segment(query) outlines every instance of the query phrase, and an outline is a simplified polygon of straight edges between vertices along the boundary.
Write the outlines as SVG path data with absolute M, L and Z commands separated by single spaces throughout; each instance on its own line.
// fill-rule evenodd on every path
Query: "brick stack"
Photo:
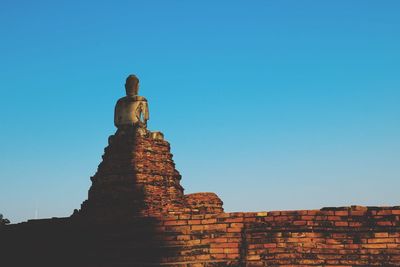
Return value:
M 193 214 L 196 213 L 205 213 L 210 214 L 217 213 L 215 214 L 222 213 L 223 211 L 223 203 L 221 199 L 214 193 L 210 192 L 203 192 L 199 193 L 196 193 L 185 195 L 185 201 L 187 206 L 191 211 Z
M 190 212 L 198 214 L 207 213 L 223 213 L 222 200 L 215 193 L 199 193 L 184 195 L 184 189 L 180 184 L 181 176 L 176 169 L 173 161 L 169 143 L 162 139 L 152 138 L 152 134 L 140 135 L 133 126 L 132 128 L 117 129 L 117 133 L 109 138 L 109 144 L 106 148 L 101 162 L 95 175 L 91 177 L 92 185 L 89 191 L 88 198 L 81 206 L 81 210 L 74 213 L 74 216 L 89 218 L 98 221 L 124 221 L 133 216 L 154 216 L 162 214 L 177 214 Z
M 400 266 L 400 207 L 346 207 L 314 210 L 205 214 L 182 213 L 178 215 L 166 214 L 156 216 L 132 217 L 123 222 L 113 223 L 93 223 L 76 219 L 61 219 L 39 220 L 3 227 L 0 233 L 4 246 L 1 250 L 6 260 L 14 252 L 29 257 L 34 266 L 38 262 L 42 267 L 44 261 L 52 257 L 49 266 L 54 266 L 53 258 L 57 261 L 61 259 L 70 266 L 164 266 L 172 267 L 243 266 L 279 266 L 283 267 L 308 266 L 352 267 L 382 266 L 389 267 Z M 21 258 L 10 257 L 14 262 Z
M 165 245 L 177 247 L 174 254 L 162 259 L 162 263 L 171 263 L 167 266 L 291 266 L 330 266 L 334 267 L 369 266 L 400 266 L 400 207 L 364 207 L 354 206 L 339 208 L 326 208 L 318 210 L 285 211 L 208 214 L 189 214 L 159 218 L 159 231 L 166 236 Z
M 137 215 L 149 215 L 167 212 L 182 211 L 185 205 L 183 189 L 180 183 L 181 176 L 176 169 L 173 161 L 169 143 L 163 140 L 155 139 L 148 136 L 142 136 L 137 133 L 134 128 L 117 131 L 115 135 L 109 137 L 109 146 L 105 148 L 105 153 L 96 173 L 91 179 L 92 185 L 89 191 L 88 200 L 83 203 L 80 211 L 76 214 L 96 218 L 114 218 L 121 220 Z
M 340 208 L 325 208 L 320 210 L 284 211 L 269 212 L 265 217 L 254 218 L 254 222 L 245 226 L 246 257 L 248 262 L 253 266 L 339 266 L 343 267 L 358 266 L 400 266 L 400 207 L 364 207 L 355 206 Z

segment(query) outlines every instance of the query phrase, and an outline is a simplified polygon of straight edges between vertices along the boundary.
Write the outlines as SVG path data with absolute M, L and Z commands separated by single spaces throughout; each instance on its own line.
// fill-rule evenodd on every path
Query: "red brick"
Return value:
M 222 248 L 211 248 L 210 251 L 210 253 L 215 254 L 223 253 L 224 251 L 224 249 Z
M 239 217 L 237 218 L 229 218 L 224 221 L 227 223 L 243 222 L 244 220 L 244 218 L 243 217 Z
M 383 249 L 387 247 L 387 245 L 385 244 L 362 244 L 362 247 L 368 249 Z
M 337 221 L 336 223 L 335 221 L 335 226 L 344 227 L 344 226 L 348 226 L 348 222 L 344 221 Z
M 186 225 L 187 223 L 187 221 L 185 220 L 177 220 L 175 221 L 165 221 L 164 224 L 166 226 L 171 226 Z
M 214 243 L 210 244 L 211 248 L 237 248 L 239 247 L 239 243 Z
M 235 227 L 233 228 L 227 228 L 227 232 L 229 233 L 236 232 L 241 232 L 242 230 L 242 228 Z
M 348 216 L 348 211 L 335 211 L 335 216 Z

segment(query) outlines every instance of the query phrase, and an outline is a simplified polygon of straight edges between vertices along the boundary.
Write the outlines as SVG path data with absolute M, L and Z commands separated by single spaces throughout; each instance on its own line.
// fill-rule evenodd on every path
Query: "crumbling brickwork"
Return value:
M 198 213 L 204 214 L 222 213 L 223 211 L 223 203 L 219 197 L 214 193 L 208 192 L 203 192 L 199 193 L 196 193 L 185 195 L 185 200 L 186 206 L 193 214 Z
M 181 176 L 176 169 L 173 161 L 169 143 L 163 140 L 158 140 L 139 136 L 133 129 L 118 130 L 116 134 L 109 137 L 109 146 L 105 148 L 103 160 L 100 164 L 96 173 L 91 179 L 92 183 L 88 196 L 88 200 L 83 203 L 81 208 L 80 215 L 89 216 L 93 218 L 125 218 L 134 215 L 145 215 L 184 209 L 184 200 L 183 189 L 180 183 Z
M 199 213 L 223 213 L 222 202 L 215 193 L 199 193 L 184 195 L 184 189 L 180 184 L 181 176 L 176 169 L 170 150 L 170 144 L 162 139 L 153 139 L 151 135 L 145 136 L 139 135 L 134 128 L 124 128 L 117 131 L 115 135 L 109 136 L 109 144 L 106 148 L 101 162 L 95 175 L 91 177 L 92 185 L 89 190 L 88 199 L 82 205 L 80 211 L 74 214 L 76 216 L 89 217 L 93 220 L 123 220 L 132 216 L 155 216 L 160 214 Z
M 162 225 L 160 229 L 161 233 L 172 233 L 176 235 L 165 243 L 180 246 L 175 256 L 164 258 L 164 262 L 179 262 L 184 266 L 212 266 L 217 263 L 221 266 L 337 266 L 345 267 L 356 266 L 400 266 L 400 207 L 389 207 L 385 208 L 371 207 L 346 207 L 342 208 L 326 208 L 319 210 L 281 211 L 250 213 L 232 213 L 193 215 L 183 215 L 160 218 Z
M 173 267 L 226 266 L 311 266 L 349 267 L 354 266 L 400 266 L 400 207 L 352 207 L 348 208 L 327 208 L 315 210 L 206 214 L 182 214 L 178 215 L 134 217 L 118 223 L 94 223 L 72 218 L 41 220 L 36 220 L 21 224 L 6 226 L 1 232 L 3 262 L 11 261 L 18 264 L 28 258 L 33 266 L 52 266 L 61 259 L 64 261 L 56 266 L 166 266 Z M 15 252 L 25 257 L 13 257 Z

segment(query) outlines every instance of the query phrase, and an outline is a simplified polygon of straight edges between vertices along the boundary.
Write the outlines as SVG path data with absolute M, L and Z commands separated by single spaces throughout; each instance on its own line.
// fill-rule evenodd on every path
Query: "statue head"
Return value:
M 125 87 L 127 96 L 133 96 L 138 95 L 139 85 L 139 79 L 134 75 L 129 75 L 126 80 Z

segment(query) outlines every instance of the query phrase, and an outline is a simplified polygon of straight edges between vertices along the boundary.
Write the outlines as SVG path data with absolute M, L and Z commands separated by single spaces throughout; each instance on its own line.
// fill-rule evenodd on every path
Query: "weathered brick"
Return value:
M 231 228 L 227 228 L 227 232 L 229 233 L 236 232 L 241 232 L 242 230 L 242 228 L 236 227 L 229 227 Z
M 212 224 L 217 222 L 217 219 L 215 218 L 211 219 L 205 219 L 201 221 L 201 224 Z
M 346 210 L 347 211 L 335 211 L 335 216 L 348 216 L 349 214 L 350 213 Z
M 368 239 L 367 243 L 380 243 L 384 244 L 391 243 L 395 243 L 395 238 L 371 238 L 373 239 Z
M 387 247 L 387 245 L 385 244 L 362 244 L 362 247 L 368 249 L 383 249 Z
M 210 251 L 210 253 L 214 254 L 223 253 L 224 251 L 224 249 L 222 248 L 211 248 Z
M 202 225 L 192 225 L 191 228 L 191 230 L 195 231 L 199 231 L 204 230 L 204 226 Z
M 237 248 L 225 248 L 223 249 L 224 253 L 229 254 L 237 254 L 239 253 L 239 249 Z
M 228 218 L 224 221 L 227 223 L 233 223 L 237 222 L 237 223 L 245 221 L 244 220 L 244 218 L 242 217 L 238 217 L 236 218 Z
M 348 226 L 350 224 L 348 222 L 344 221 L 336 221 L 335 224 L 335 226 L 344 227 L 344 226 Z
M 237 243 L 213 243 L 209 246 L 211 246 L 211 248 L 238 248 L 239 246 L 239 244 Z
M 187 221 L 185 220 L 174 220 L 176 221 L 170 220 L 172 221 L 167 221 L 163 224 L 166 226 L 173 226 L 186 225 L 187 223 Z
M 201 224 L 201 220 L 189 220 L 188 223 L 190 225 L 197 225 Z

